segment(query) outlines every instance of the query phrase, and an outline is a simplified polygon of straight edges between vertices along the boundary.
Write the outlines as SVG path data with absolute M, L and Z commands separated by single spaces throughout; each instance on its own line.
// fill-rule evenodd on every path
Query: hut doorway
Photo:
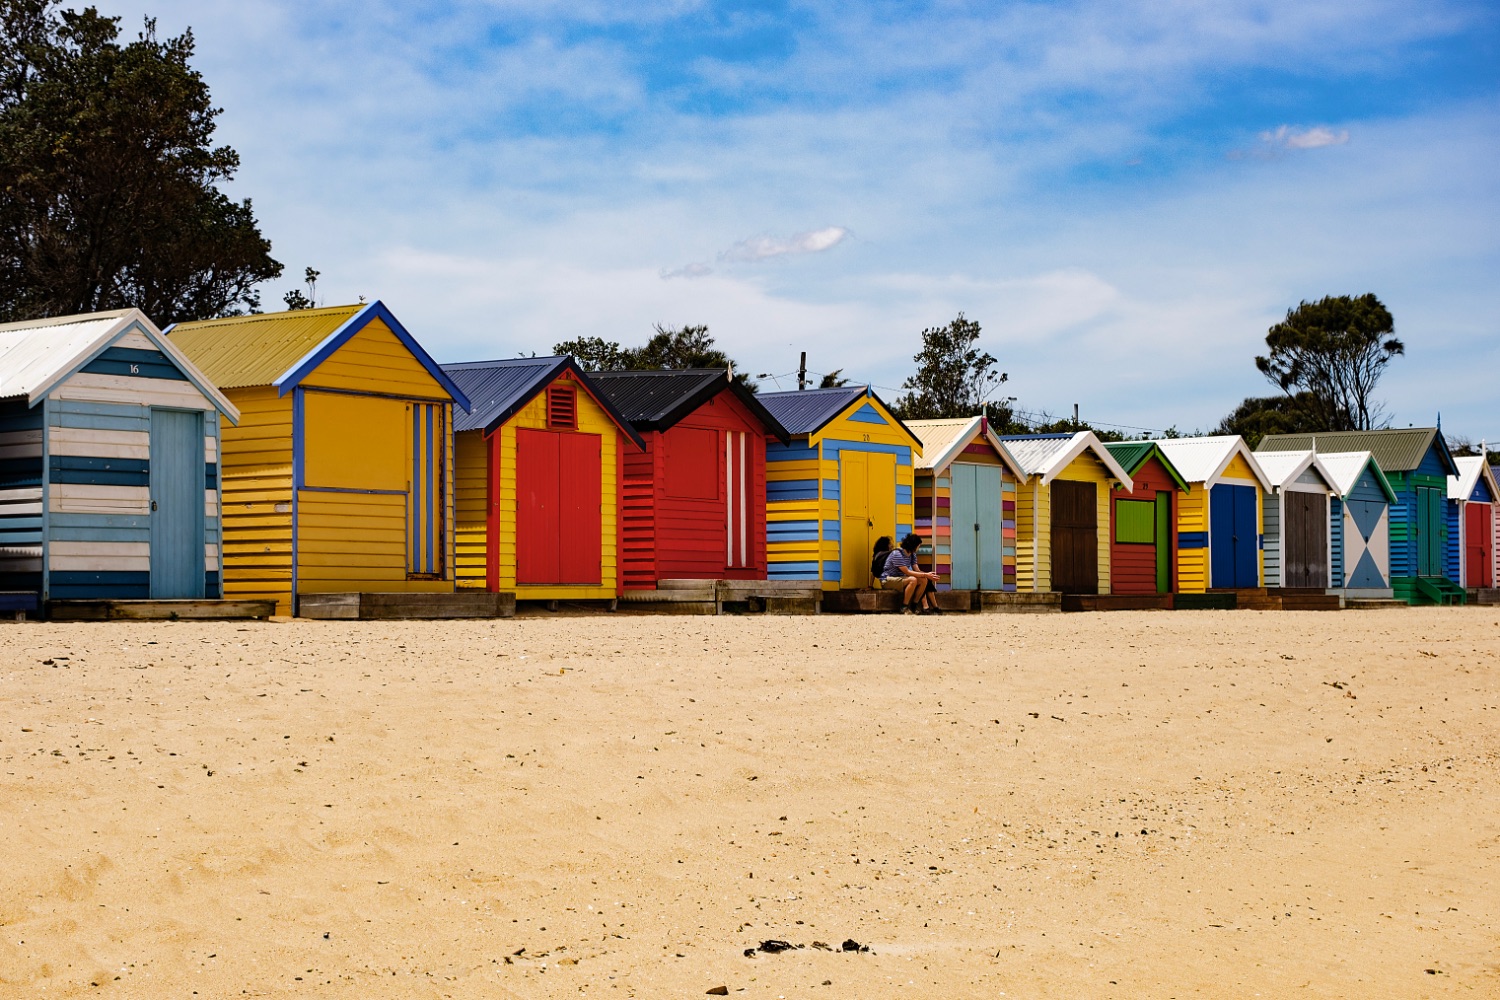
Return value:
M 1327 535 L 1329 520 L 1326 494 L 1290 491 L 1285 494 L 1284 505 L 1282 586 L 1290 588 L 1308 588 L 1325 589 L 1329 586 L 1328 543 Z
M 1490 504 L 1472 502 L 1464 504 L 1465 576 L 1465 586 L 1471 588 L 1489 588 L 1493 586 L 1493 570 L 1491 558 L 1492 546 L 1492 508 Z
M 1259 546 L 1257 513 L 1258 499 L 1255 487 L 1219 483 L 1213 486 L 1210 495 L 1211 587 L 1215 589 L 1237 589 L 1254 588 L 1260 586 L 1258 558 Z
M 602 525 L 599 515 L 602 500 L 601 435 L 520 428 L 516 431 L 517 498 L 516 507 L 517 584 L 599 584 L 601 579 Z
M 1445 528 L 1445 517 L 1446 491 L 1423 487 L 1416 488 L 1417 510 L 1416 538 L 1417 546 L 1417 575 L 1421 577 L 1439 577 L 1443 575 Z
M 1003 586 L 1003 481 L 1002 468 L 957 462 L 950 467 L 951 484 L 950 517 L 952 545 L 951 584 L 953 590 L 1001 590 Z
M 1057 479 L 1051 485 L 1051 522 L 1052 576 L 1053 589 L 1061 593 L 1078 594 L 1097 594 L 1099 585 L 1097 492 L 1095 483 Z
M 150 596 L 154 599 L 203 598 L 205 589 L 204 526 L 204 432 L 201 412 L 151 409 L 149 478 L 150 498 Z
M 882 535 L 894 536 L 896 532 L 896 455 L 845 449 L 840 452 L 841 558 L 841 586 L 845 589 L 858 589 L 871 585 L 869 566 L 874 540 Z

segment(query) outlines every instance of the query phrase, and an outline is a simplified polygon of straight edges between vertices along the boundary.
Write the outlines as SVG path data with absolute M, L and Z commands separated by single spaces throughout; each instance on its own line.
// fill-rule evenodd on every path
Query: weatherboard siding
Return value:
M 819 581 L 822 577 L 823 546 L 822 541 L 824 520 L 831 519 L 837 524 L 837 501 L 823 496 L 826 471 L 832 471 L 836 495 L 837 463 L 822 463 L 818 445 L 808 445 L 805 437 L 798 437 L 788 444 L 772 441 L 766 447 L 767 514 L 766 529 L 768 577 L 773 580 Z
M 482 430 L 476 429 L 455 433 L 455 466 L 454 481 L 455 503 L 454 539 L 455 557 L 455 584 L 460 589 L 484 589 L 487 584 L 486 546 L 488 503 L 486 454 L 488 446 Z
M 279 396 L 274 388 L 266 386 L 226 390 L 226 394 L 241 412 L 239 425 L 224 427 L 222 445 L 222 512 L 224 528 L 224 593 L 227 598 L 276 600 L 278 614 L 292 614 L 293 490 L 293 444 L 292 395 Z

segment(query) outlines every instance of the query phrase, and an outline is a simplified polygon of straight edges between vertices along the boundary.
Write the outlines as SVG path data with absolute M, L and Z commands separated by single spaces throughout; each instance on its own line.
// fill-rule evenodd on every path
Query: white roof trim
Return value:
M 1468 501 L 1477 487 L 1482 476 L 1489 486 L 1492 496 L 1500 501 L 1500 486 L 1489 467 L 1486 456 L 1455 456 L 1454 460 L 1460 471 L 1460 476 L 1448 476 L 1448 499 Z
M 1174 442 L 1202 441 L 1206 438 L 1159 439 L 1154 441 L 1169 457 L 1186 482 L 1203 482 L 1205 488 L 1210 488 L 1224 478 L 1224 472 L 1236 455 L 1242 456 L 1263 490 L 1269 491 L 1273 488 L 1268 477 L 1241 436 L 1223 436 L 1225 451 L 1208 476 L 1201 480 L 1192 478 L 1183 469 L 1184 463 L 1172 455 Z
M 1091 431 L 1078 431 L 1073 436 L 1066 448 L 1057 454 L 1048 465 L 1038 471 L 1042 485 L 1048 485 L 1074 460 L 1086 451 L 1090 451 L 1104 465 L 1111 476 L 1121 482 L 1127 491 L 1133 491 L 1133 480 L 1120 464 Z
M 1311 469 L 1316 472 L 1330 492 L 1337 492 L 1338 488 L 1333 476 L 1320 460 L 1316 452 L 1309 450 L 1304 452 L 1268 452 L 1263 455 L 1272 466 L 1279 464 L 1280 460 L 1269 456 L 1299 456 L 1297 461 L 1288 466 L 1289 471 L 1279 472 L 1279 481 L 1273 477 L 1274 473 L 1262 466 L 1262 470 L 1274 489 L 1283 490 L 1292 485 L 1306 470 Z
M 1018 480 L 1026 478 L 1024 471 L 982 416 L 975 416 L 955 435 L 944 450 L 930 458 L 923 452 L 917 468 L 927 469 L 936 474 L 940 474 L 959 457 L 968 445 L 982 436 L 997 452 L 1002 462 Z M 919 432 L 913 427 L 913 433 Z

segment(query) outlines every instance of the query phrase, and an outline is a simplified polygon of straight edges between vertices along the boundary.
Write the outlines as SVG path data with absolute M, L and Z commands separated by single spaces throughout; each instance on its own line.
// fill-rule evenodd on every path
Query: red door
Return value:
M 601 515 L 601 438 L 595 435 L 518 428 L 516 435 L 516 584 L 598 584 L 601 579 L 602 522 Z
M 1465 575 L 1465 586 L 1473 588 L 1488 588 L 1492 586 L 1492 529 L 1490 504 L 1466 502 L 1464 511 Z

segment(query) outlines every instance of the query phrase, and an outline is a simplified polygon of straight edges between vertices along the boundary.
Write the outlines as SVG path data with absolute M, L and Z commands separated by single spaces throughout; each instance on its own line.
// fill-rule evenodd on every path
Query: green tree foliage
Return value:
M 840 388 L 848 385 L 850 380 L 842 375 L 843 369 L 839 368 L 827 373 L 822 376 L 817 387 L 821 389 L 836 388 Z
M 926 419 L 973 416 L 979 414 L 986 397 L 1009 379 L 1006 374 L 996 370 L 997 360 L 977 346 L 981 331 L 980 323 L 967 319 L 961 311 L 955 320 L 943 327 L 929 328 L 922 331 L 922 349 L 913 357 L 918 370 L 901 384 L 906 393 L 896 400 L 893 407 L 902 419 Z
M 1386 366 L 1393 358 L 1404 354 L 1404 344 L 1394 336 L 1393 317 L 1375 295 L 1325 297 L 1316 303 L 1303 302 L 1288 312 L 1285 320 L 1270 328 L 1266 340 L 1269 354 L 1255 358 L 1257 368 L 1286 394 L 1297 399 L 1297 407 L 1313 424 L 1310 430 L 1371 429 L 1384 423 L 1381 407 L 1371 396 Z
M 289 311 L 311 309 L 316 307 L 316 283 L 322 273 L 308 266 L 305 270 L 304 280 L 307 287 L 306 293 L 299 289 L 294 289 L 286 293 L 282 298 Z
M 1251 397 L 1246 399 L 1219 423 L 1214 434 L 1234 434 L 1243 437 L 1250 448 L 1254 449 L 1267 434 L 1308 433 L 1331 429 L 1321 425 L 1315 415 L 1309 394 L 1300 393 L 1294 396 Z
M 733 360 L 716 346 L 707 325 L 693 325 L 670 329 L 656 323 L 652 335 L 644 345 L 625 349 L 620 343 L 597 337 L 586 337 L 558 343 L 553 346 L 554 353 L 571 355 L 585 371 L 716 369 L 735 368 Z M 737 371 L 734 377 L 754 391 L 757 386 L 745 374 Z
M 247 200 L 232 202 L 217 187 L 233 178 L 240 162 L 233 148 L 211 145 L 217 115 L 204 80 L 189 64 L 195 47 L 191 32 L 163 41 L 149 18 L 137 40 L 121 45 L 117 18 L 101 16 L 95 9 L 57 11 L 56 0 L 0 0 L 0 293 L 0 319 L 13 320 L 138 306 L 160 324 L 235 314 L 258 307 L 257 284 L 281 274 Z

